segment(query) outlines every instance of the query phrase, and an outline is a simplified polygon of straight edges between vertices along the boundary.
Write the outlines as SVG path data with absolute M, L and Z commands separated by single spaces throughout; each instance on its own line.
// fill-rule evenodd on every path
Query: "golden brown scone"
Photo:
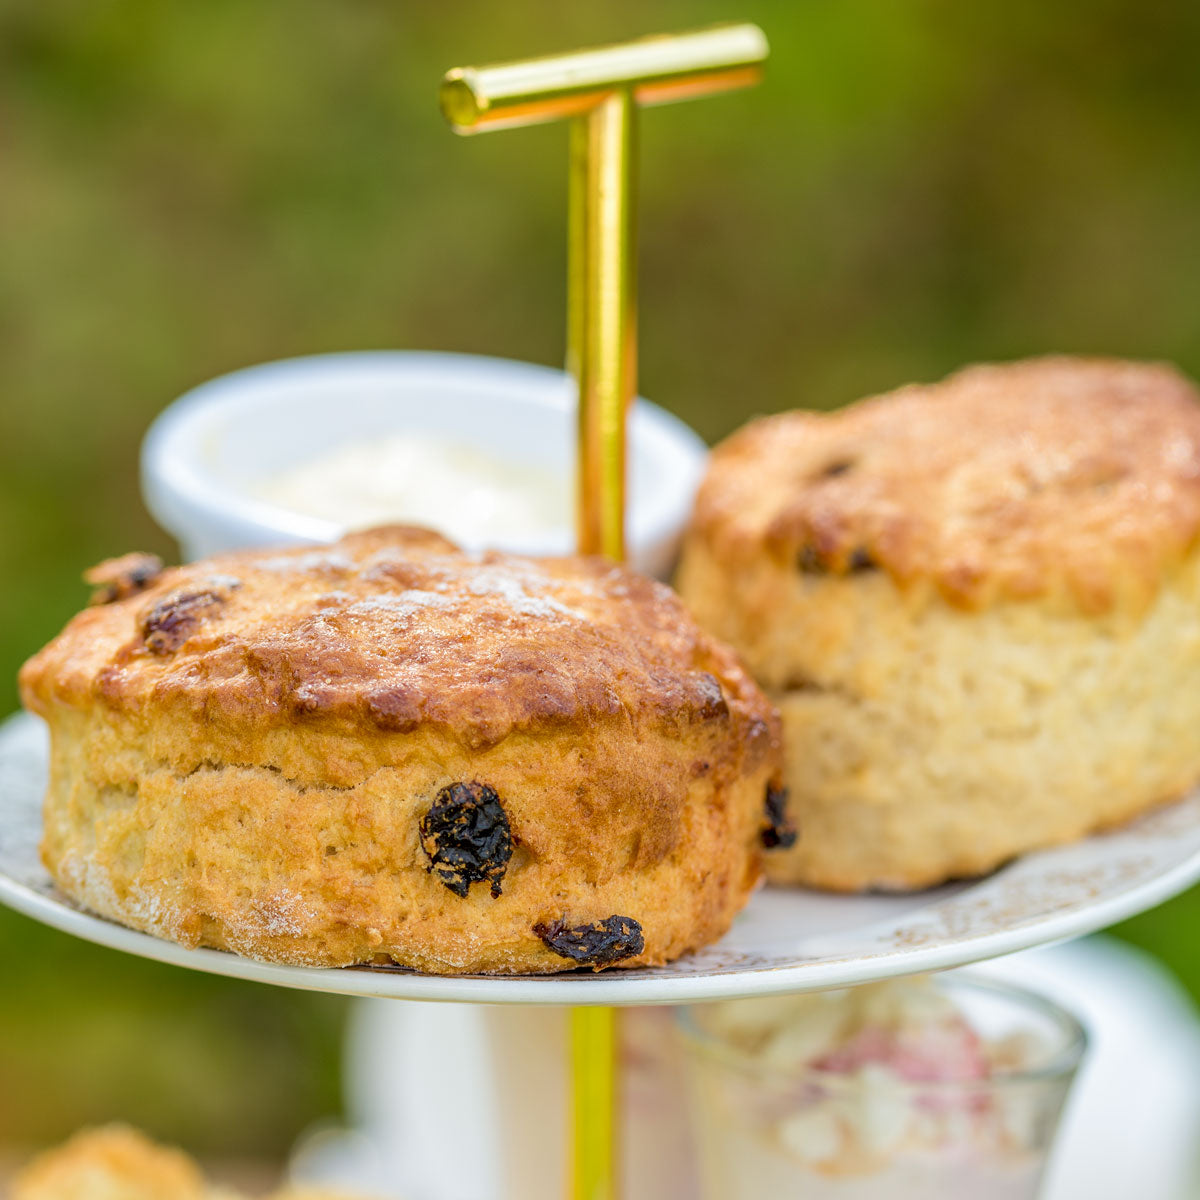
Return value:
M 1200 778 L 1200 411 L 1194 386 L 1169 366 L 1060 357 L 969 368 L 936 385 L 907 387 L 827 415 L 798 412 L 757 420 L 715 450 L 685 545 L 678 584 L 701 624 L 736 648 L 783 714 L 786 774 L 800 836 L 791 850 L 769 856 L 769 878 L 842 890 L 919 887 L 987 871 L 1020 852 L 1080 837 L 1182 793 Z
M 209 1190 L 197 1166 L 182 1152 L 156 1145 L 139 1132 L 122 1126 L 111 1126 L 74 1135 L 67 1143 L 36 1158 L 16 1179 L 11 1200 L 234 1200 L 228 1193 Z
M 327 548 L 242 552 L 144 577 L 132 589 L 106 571 L 96 576 L 116 598 L 82 613 L 21 671 L 23 701 L 51 725 L 52 752 L 42 857 L 61 889 L 94 912 L 159 936 L 277 962 L 323 966 L 389 961 L 434 973 L 549 973 L 577 967 L 662 963 L 722 935 L 758 879 L 768 786 L 779 774 L 778 718 L 731 653 L 698 629 L 671 590 L 598 559 L 467 555 L 429 531 L 392 527 L 353 535 Z
M 137 1131 L 118 1124 L 76 1134 L 67 1143 L 36 1158 L 16 1179 L 11 1200 L 239 1200 L 237 1193 L 207 1185 L 195 1163 L 180 1151 L 159 1146 Z M 275 1194 L 272 1200 L 353 1200 L 345 1194 L 316 1190 L 286 1189 Z

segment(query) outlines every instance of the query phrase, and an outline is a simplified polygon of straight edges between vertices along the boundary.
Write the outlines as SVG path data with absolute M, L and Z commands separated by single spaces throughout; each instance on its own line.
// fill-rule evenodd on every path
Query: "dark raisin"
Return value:
M 587 924 L 568 927 L 561 921 L 535 925 L 533 931 L 551 951 L 578 964 L 600 967 L 640 955 L 645 947 L 641 924 L 629 917 L 615 915 L 606 919 Z
M 703 721 L 729 717 L 729 709 L 719 679 L 707 672 L 699 672 L 697 678 L 701 699 L 698 715 Z
M 783 680 L 782 691 L 790 693 L 801 693 L 820 694 L 829 690 L 817 680 L 807 673 L 798 670 L 790 673 Z
M 472 882 L 489 882 L 492 898 L 500 897 L 502 880 L 513 851 L 514 843 L 508 818 L 495 791 L 485 784 L 459 782 L 443 788 L 420 823 L 421 846 L 429 859 L 428 871 L 435 872 L 448 889 L 461 897 L 466 897 Z
M 141 621 L 141 635 L 146 646 L 153 654 L 164 655 L 172 652 L 185 642 L 209 610 L 224 603 L 225 596 L 213 589 L 194 592 L 181 592 L 172 594 L 159 601 Z
M 800 571 L 807 574 L 824 574 L 827 570 L 827 565 L 815 547 L 808 545 L 803 545 L 800 550 L 797 557 L 797 564 Z
M 769 849 L 779 848 L 786 849 L 794 845 L 797 838 L 797 831 L 789 819 L 787 811 L 788 791 L 786 787 L 769 784 L 766 791 L 765 804 L 766 824 L 761 833 L 762 845 Z
M 850 471 L 855 465 L 853 459 L 840 459 L 830 462 L 818 472 L 821 478 L 834 478 Z
M 836 558 L 824 555 L 811 545 L 805 545 L 798 551 L 797 562 L 798 569 L 804 574 L 826 574 L 836 569 Z M 866 547 L 857 547 L 845 558 L 845 573 L 856 573 L 874 569 L 879 565 Z
M 121 600 L 142 591 L 162 573 L 163 563 L 156 555 L 135 552 L 101 562 L 84 573 L 84 580 L 95 588 L 88 602 L 92 605 L 102 605 Z

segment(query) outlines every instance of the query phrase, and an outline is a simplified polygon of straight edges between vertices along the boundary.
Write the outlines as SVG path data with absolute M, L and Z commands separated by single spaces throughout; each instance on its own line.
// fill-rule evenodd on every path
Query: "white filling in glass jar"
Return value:
M 963 979 L 917 978 L 813 995 L 722 1003 L 689 1009 L 682 1018 L 697 1144 L 706 1198 L 725 1200 L 759 1197 L 856 1200 L 887 1195 L 892 1200 L 946 1200 L 969 1196 L 976 1200 L 1030 1200 L 1035 1197 L 1060 1113 L 1083 1048 L 1083 1033 L 1068 1015 L 1028 993 Z

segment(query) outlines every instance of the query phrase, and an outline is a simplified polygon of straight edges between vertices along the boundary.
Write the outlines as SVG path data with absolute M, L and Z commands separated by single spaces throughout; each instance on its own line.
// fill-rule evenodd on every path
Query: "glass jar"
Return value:
M 1005 985 L 955 975 L 936 977 L 931 984 L 952 1003 L 983 1044 L 996 1052 L 987 1074 L 973 1078 L 912 1078 L 868 1058 L 851 1069 L 779 1064 L 754 1053 L 721 1029 L 717 1014 L 729 1006 L 695 1006 L 678 1011 L 694 1136 L 704 1200 L 788 1200 L 791 1196 L 808 1200 L 962 1200 L 1029 1200 L 1036 1197 L 1061 1114 L 1086 1045 L 1085 1032 L 1073 1016 L 1039 996 Z

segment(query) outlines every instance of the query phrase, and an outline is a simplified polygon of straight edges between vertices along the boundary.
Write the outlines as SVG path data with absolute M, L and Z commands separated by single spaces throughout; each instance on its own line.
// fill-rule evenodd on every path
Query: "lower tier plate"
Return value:
M 836 896 L 799 889 L 760 889 L 721 942 L 664 967 L 536 977 L 432 976 L 397 968 L 315 969 L 264 964 L 216 950 L 190 949 L 130 930 L 81 910 L 57 891 L 37 856 L 48 749 L 45 729 L 38 719 L 22 714 L 0 725 L 0 902 L 60 930 L 103 945 L 167 963 L 280 986 L 351 995 L 482 1003 L 601 1005 L 678 1004 L 717 999 L 822 990 L 966 964 L 1091 932 L 1157 905 L 1200 879 L 1200 790 L 1123 828 L 1067 846 L 1025 855 L 986 878 L 915 894 Z

